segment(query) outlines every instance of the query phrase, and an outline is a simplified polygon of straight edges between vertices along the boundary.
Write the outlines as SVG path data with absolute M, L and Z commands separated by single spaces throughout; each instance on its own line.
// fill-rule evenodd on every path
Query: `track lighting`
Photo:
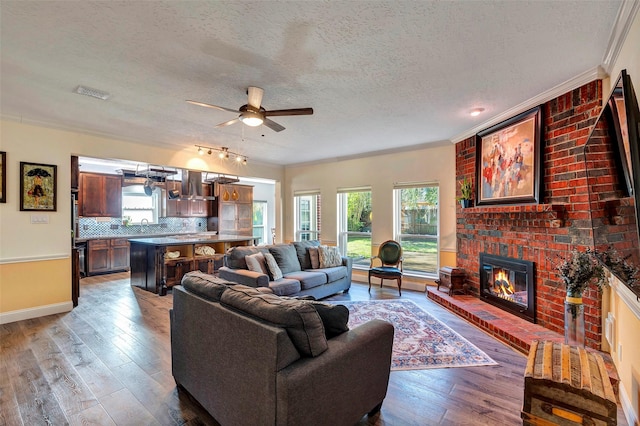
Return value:
M 248 157 L 234 152 L 229 151 L 229 148 L 227 147 L 216 148 L 198 145 L 195 145 L 197 149 L 198 155 L 204 155 L 206 149 L 207 154 L 211 155 L 215 152 L 217 152 L 220 159 L 224 160 L 228 160 L 232 158 L 238 163 L 245 165 L 247 164 Z

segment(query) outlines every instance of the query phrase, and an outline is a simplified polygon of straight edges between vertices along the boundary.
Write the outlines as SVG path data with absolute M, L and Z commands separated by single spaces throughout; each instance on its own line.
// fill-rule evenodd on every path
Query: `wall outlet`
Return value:
M 615 348 L 615 318 L 613 313 L 609 312 L 607 317 L 605 321 L 605 337 L 608 343 L 611 348 Z
M 622 343 L 619 343 L 618 346 L 617 355 L 618 353 L 618 358 L 621 363 L 622 359 Z

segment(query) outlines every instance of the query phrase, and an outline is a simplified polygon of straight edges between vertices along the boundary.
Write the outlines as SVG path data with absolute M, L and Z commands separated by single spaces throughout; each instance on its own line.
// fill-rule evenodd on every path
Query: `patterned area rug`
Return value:
M 347 306 L 350 312 L 349 327 L 353 328 L 372 319 L 381 319 L 392 323 L 395 329 L 391 370 L 403 370 L 479 366 L 498 365 L 490 357 L 467 340 L 409 300 L 385 300 L 381 301 L 355 301 L 333 302 Z

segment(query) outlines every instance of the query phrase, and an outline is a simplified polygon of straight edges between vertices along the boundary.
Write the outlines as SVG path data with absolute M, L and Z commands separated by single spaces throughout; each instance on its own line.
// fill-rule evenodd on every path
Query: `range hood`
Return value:
M 203 193 L 203 187 L 202 172 L 184 169 L 182 171 L 182 179 L 179 190 L 174 187 L 172 189 L 168 184 L 167 192 L 169 199 L 205 200 L 215 200 L 215 196 L 205 196 Z

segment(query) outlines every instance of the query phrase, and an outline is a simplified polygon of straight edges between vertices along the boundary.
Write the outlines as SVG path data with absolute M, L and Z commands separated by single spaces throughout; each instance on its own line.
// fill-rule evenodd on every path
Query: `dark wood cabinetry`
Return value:
M 71 160 L 70 164 L 71 170 L 71 191 L 74 192 L 78 192 L 79 188 L 79 163 L 78 156 L 71 156 Z
M 167 206 L 166 213 L 167 217 L 206 217 L 210 215 L 212 201 L 200 199 L 195 200 L 183 199 L 184 198 L 173 199 L 167 198 Z M 172 182 L 167 184 L 167 194 L 170 190 L 180 188 L 180 182 Z M 211 192 L 211 188 L 209 184 L 203 184 L 203 196 L 210 196 Z
M 101 174 L 93 173 L 80 173 L 79 178 L 79 195 L 78 199 L 79 215 L 87 217 L 118 217 L 122 216 L 122 176 L 118 175 Z
M 121 238 L 113 239 L 97 239 L 88 241 L 87 260 L 87 274 L 90 275 L 101 273 L 120 271 L 129 269 L 129 243 L 127 239 Z
M 180 284 L 183 276 L 188 272 L 198 270 L 213 275 L 223 264 L 224 253 L 231 247 L 239 245 L 252 245 L 255 240 L 251 237 L 224 237 L 216 236 L 204 239 L 194 236 L 192 241 L 181 241 L 177 239 L 171 244 L 171 237 L 165 238 L 132 239 L 130 253 L 131 275 L 131 284 L 153 292 L 163 294 L 165 288 Z M 212 249 L 203 252 L 203 248 L 208 247 Z
M 248 185 L 226 184 L 220 184 L 216 189 L 217 197 L 213 204 L 212 216 L 217 217 L 217 230 L 219 234 L 232 235 L 253 235 L 253 187 Z

